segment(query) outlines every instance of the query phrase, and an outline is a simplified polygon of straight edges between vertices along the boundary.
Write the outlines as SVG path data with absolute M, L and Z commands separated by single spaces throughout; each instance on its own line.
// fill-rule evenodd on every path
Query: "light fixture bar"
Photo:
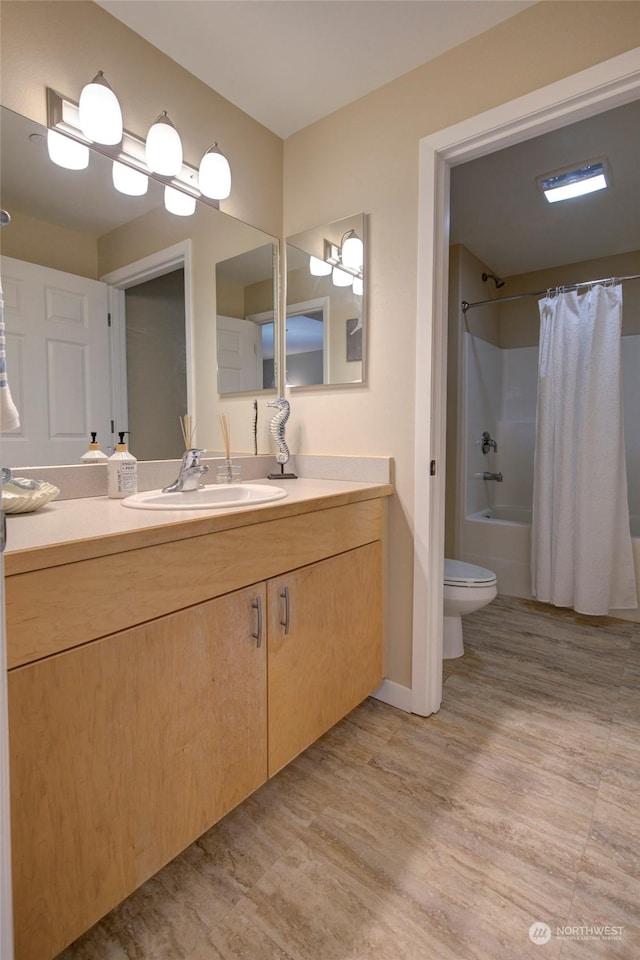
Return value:
M 47 126 L 64 134 L 111 159 L 116 160 L 141 172 L 160 183 L 183 191 L 217 209 L 221 208 L 219 201 L 204 196 L 198 188 L 198 169 L 183 161 L 181 172 L 173 177 L 164 177 L 151 172 L 147 166 L 145 156 L 145 141 L 129 131 L 124 130 L 121 144 L 112 147 L 87 140 L 80 129 L 78 103 L 47 87 Z
M 352 267 L 343 264 L 341 257 L 341 253 L 340 246 L 324 238 L 324 261 L 331 265 L 339 268 L 344 273 L 348 273 L 353 277 L 362 278 L 362 271 Z

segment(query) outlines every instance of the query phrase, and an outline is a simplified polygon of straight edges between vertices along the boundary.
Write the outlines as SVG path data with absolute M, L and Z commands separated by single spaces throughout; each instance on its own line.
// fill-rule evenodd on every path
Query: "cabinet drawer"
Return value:
M 24 664 L 243 587 L 378 539 L 382 536 L 383 500 L 374 499 L 116 554 L 6 577 L 7 652 L 9 668 Z

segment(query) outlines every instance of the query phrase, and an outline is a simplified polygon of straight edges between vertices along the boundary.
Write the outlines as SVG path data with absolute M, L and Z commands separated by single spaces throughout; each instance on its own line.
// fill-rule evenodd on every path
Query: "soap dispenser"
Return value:
M 115 452 L 107 461 L 108 497 L 121 499 L 137 493 L 137 460 L 128 450 L 124 439 L 126 431 L 118 433 L 119 439 Z
M 97 432 L 91 432 L 91 442 L 88 450 L 81 458 L 81 463 L 88 464 L 106 463 L 108 459 L 107 455 L 100 449 L 100 445 L 97 441 Z

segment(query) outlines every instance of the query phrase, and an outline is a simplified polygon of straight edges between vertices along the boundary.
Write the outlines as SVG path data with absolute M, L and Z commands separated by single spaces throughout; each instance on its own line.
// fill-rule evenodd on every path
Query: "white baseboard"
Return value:
M 381 685 L 372 695 L 376 699 L 393 706 L 405 712 L 411 712 L 411 689 L 391 680 L 385 679 Z

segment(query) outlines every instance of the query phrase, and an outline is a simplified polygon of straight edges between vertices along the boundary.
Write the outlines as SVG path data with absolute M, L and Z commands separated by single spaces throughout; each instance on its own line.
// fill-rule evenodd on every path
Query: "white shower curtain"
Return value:
M 541 318 L 532 531 L 532 593 L 538 600 L 593 615 L 605 614 L 611 609 L 626 609 L 638 607 L 629 520 L 622 414 L 620 356 L 621 352 L 622 286 L 597 284 L 583 292 L 561 290 L 539 302 Z

